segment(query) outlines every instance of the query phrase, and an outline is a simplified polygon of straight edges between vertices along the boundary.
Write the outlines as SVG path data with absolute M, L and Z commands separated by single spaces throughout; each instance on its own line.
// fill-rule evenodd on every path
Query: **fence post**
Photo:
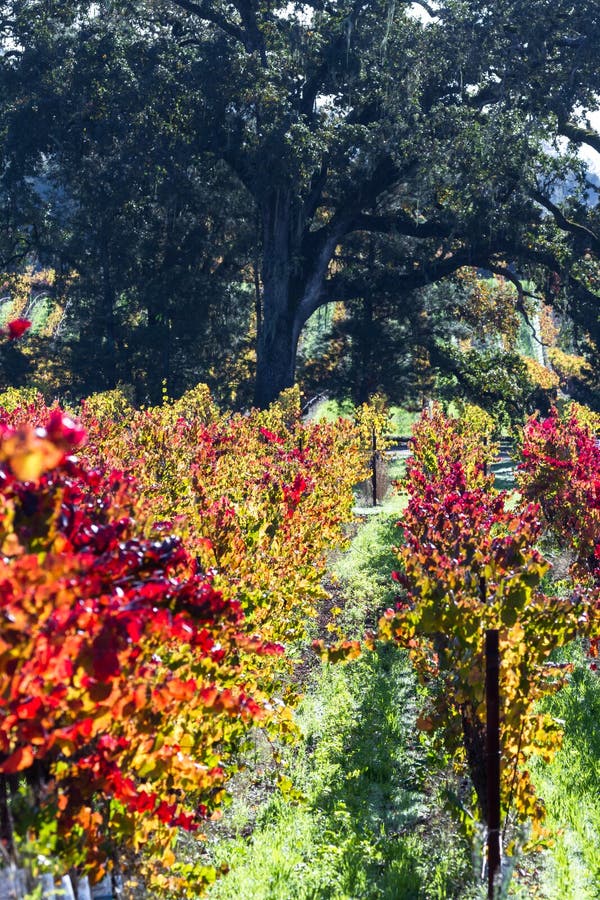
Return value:
M 372 473 L 371 477 L 372 485 L 372 503 L 375 508 L 377 505 L 377 437 L 376 430 L 373 426 L 372 433 Z
M 92 900 L 92 895 L 89 883 L 89 880 L 87 876 L 78 879 L 77 890 L 77 900 Z
M 486 677 L 485 683 L 486 697 L 486 765 L 487 805 L 487 846 L 488 868 L 488 899 L 494 900 L 495 883 L 501 866 L 500 799 L 500 745 L 499 712 L 499 632 L 495 629 L 488 629 L 485 634 Z
M 0 838 L 8 855 L 14 858 L 14 840 L 13 825 L 9 797 L 8 780 L 6 774 L 0 774 Z

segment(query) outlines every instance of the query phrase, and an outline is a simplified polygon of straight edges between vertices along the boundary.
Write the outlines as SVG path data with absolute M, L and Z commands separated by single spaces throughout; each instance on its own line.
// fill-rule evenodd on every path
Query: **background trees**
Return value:
M 163 378 L 177 393 L 208 374 L 216 359 L 215 346 L 225 344 L 228 358 L 241 349 L 248 330 L 248 290 L 239 273 L 248 253 L 243 197 L 222 163 L 189 152 L 190 134 L 186 129 L 186 103 L 194 101 L 193 83 L 179 83 L 176 54 L 164 61 L 164 43 L 125 14 L 81 16 L 76 4 L 62 6 L 66 20 L 59 25 L 42 12 L 37 20 L 14 18 L 15 42 L 24 43 L 18 66 L 5 70 L 5 97 L 14 91 L 15 102 L 6 104 L 5 183 L 11 196 L 31 198 L 36 253 L 60 269 L 78 271 L 60 351 L 70 353 L 74 390 L 102 389 L 121 380 L 135 384 L 142 396 L 159 397 Z M 219 385 L 227 398 L 222 370 Z
M 140 390 L 157 391 L 141 360 L 148 348 L 158 372 L 178 389 L 219 365 L 224 335 L 227 355 L 238 358 L 254 310 L 257 352 L 255 401 L 262 406 L 294 381 L 298 339 L 312 313 L 334 301 L 363 304 L 367 294 L 395 307 L 401 320 L 413 291 L 440 281 L 466 265 L 533 275 L 543 284 L 549 272 L 560 273 L 563 302 L 593 336 L 597 330 L 597 193 L 575 151 L 582 145 L 598 150 L 599 142 L 585 111 L 597 108 L 598 76 L 593 56 L 600 26 L 596 4 L 533 3 L 444 0 L 434 6 L 374 0 L 275 5 L 248 0 L 227 3 L 184 0 L 54 4 L 51 11 L 29 0 L 4 4 L 5 66 L 2 78 L 3 188 L 16 212 L 5 228 L 5 243 L 21 253 L 23 242 L 81 271 L 77 307 L 79 345 L 103 384 L 133 373 Z

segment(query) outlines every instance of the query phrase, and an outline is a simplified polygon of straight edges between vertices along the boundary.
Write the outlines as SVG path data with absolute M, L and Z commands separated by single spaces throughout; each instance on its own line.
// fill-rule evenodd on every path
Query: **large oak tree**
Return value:
M 55 41 L 66 60 L 86 29 L 120 35 L 120 45 L 146 43 L 158 56 L 154 84 L 148 80 L 145 108 L 160 134 L 166 126 L 181 138 L 173 165 L 220 160 L 230 168 L 255 209 L 258 354 L 255 401 L 263 406 L 294 381 L 298 339 L 309 317 L 328 302 L 365 297 L 364 276 L 358 285 L 345 261 L 364 236 L 391 244 L 394 265 L 373 270 L 380 291 L 406 305 L 411 291 L 443 279 L 467 264 L 505 272 L 541 270 L 559 272 L 575 313 L 591 331 L 599 331 L 595 259 L 599 246 L 597 197 L 575 152 L 584 143 L 598 152 L 600 137 L 591 127 L 586 112 L 598 108 L 600 11 L 593 1 L 535 0 L 525 5 L 517 0 L 442 0 L 434 4 L 384 0 L 313 0 L 303 3 L 250 0 L 175 0 L 53 4 L 53 19 L 41 3 L 17 1 L 6 4 L 5 28 L 12 33 L 15 72 L 40 51 L 44 36 L 56 29 L 58 11 L 70 12 L 68 36 Z M 45 151 L 59 162 L 69 124 L 57 109 Z M 164 84 L 178 101 L 165 105 Z M 34 28 L 23 15 L 33 10 L 37 17 Z M 248 225 L 248 213 L 242 205 L 239 222 Z M 94 76 L 102 82 L 102 64 Z
M 176 19 L 183 39 L 197 47 L 197 59 L 215 71 L 215 91 L 207 95 L 197 128 L 215 135 L 213 149 L 225 158 L 255 200 L 262 227 L 262 315 L 255 400 L 263 405 L 293 382 L 297 342 L 305 322 L 322 304 L 353 296 L 353 284 L 337 260 L 351 235 L 373 231 L 401 244 L 402 252 L 388 278 L 401 303 L 410 290 L 438 280 L 466 264 L 502 269 L 506 261 L 568 270 L 576 281 L 572 261 L 599 247 L 580 197 L 573 218 L 554 200 L 557 186 L 574 167 L 556 142 L 558 135 L 597 147 L 599 141 L 580 112 L 597 104 L 598 77 L 596 50 L 600 24 L 598 4 L 558 2 L 440 2 L 433 7 L 418 4 L 430 14 L 428 23 L 414 17 L 413 4 L 372 0 L 273 4 L 238 0 L 224 4 L 176 0 L 165 8 L 184 12 Z M 580 288 L 588 299 L 593 293 L 584 278 Z

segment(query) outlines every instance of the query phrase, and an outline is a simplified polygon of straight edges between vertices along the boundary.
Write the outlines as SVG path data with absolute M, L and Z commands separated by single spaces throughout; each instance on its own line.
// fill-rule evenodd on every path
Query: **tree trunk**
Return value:
M 283 390 L 293 386 L 295 379 L 296 356 L 298 337 L 294 323 L 283 315 L 279 315 L 275 322 L 271 322 L 268 334 L 264 328 L 259 344 L 254 402 L 257 407 L 264 408 L 274 401 Z
M 339 241 L 349 227 L 350 215 L 340 217 L 309 252 L 302 242 L 308 232 L 302 208 L 289 188 L 272 189 L 261 205 L 263 233 L 262 280 L 262 318 L 257 350 L 257 373 L 254 403 L 261 408 L 268 406 L 281 392 L 294 385 L 297 347 L 301 331 L 310 316 L 324 303 L 323 289 L 329 265 Z
M 284 189 L 276 189 L 270 193 L 261 206 L 263 229 L 262 281 L 263 285 L 261 330 L 258 339 L 257 372 L 254 401 L 256 406 L 263 408 L 269 405 L 281 392 L 294 384 L 297 345 L 301 326 L 298 322 L 300 302 L 292 294 L 292 259 L 293 253 L 291 228 L 292 202 L 291 191 Z

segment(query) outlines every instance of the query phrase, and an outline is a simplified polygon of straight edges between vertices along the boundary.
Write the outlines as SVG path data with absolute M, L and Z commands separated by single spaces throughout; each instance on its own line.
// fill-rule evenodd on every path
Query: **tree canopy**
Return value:
M 179 328 L 179 347 L 197 355 L 206 329 L 237 283 L 235 310 L 254 309 L 257 330 L 256 403 L 263 406 L 294 381 L 298 339 L 312 313 L 331 302 L 360 303 L 375 294 L 405 309 L 414 290 L 436 283 L 468 265 L 500 273 L 518 284 L 518 304 L 524 299 L 519 273 L 553 285 L 553 294 L 596 339 L 600 334 L 598 311 L 598 191 L 577 151 L 583 145 L 600 152 L 600 137 L 590 124 L 589 112 L 598 108 L 600 72 L 596 64 L 600 16 L 596 2 L 444 0 L 435 4 L 364 0 L 288 2 L 181 0 L 46 4 L 14 0 L 3 5 L 4 61 L 1 91 L 3 151 L 2 190 L 8 201 L 2 242 L 8 263 L 34 243 L 81 271 L 87 300 L 93 305 L 89 331 L 116 361 L 120 343 L 169 347 L 165 332 Z M 227 322 L 229 335 L 248 328 L 248 318 L 237 313 Z

